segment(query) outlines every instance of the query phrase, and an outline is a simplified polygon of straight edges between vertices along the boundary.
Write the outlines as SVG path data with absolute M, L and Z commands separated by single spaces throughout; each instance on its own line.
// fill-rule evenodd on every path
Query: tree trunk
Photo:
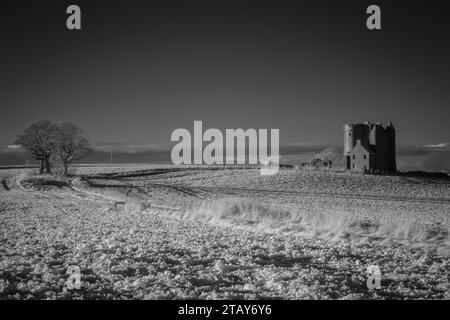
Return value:
M 64 171 L 63 175 L 66 176 L 67 176 L 68 172 L 68 164 L 65 163 L 64 166 Z
M 46 168 L 46 172 L 47 174 L 51 174 L 51 164 L 48 156 L 45 160 Z
M 51 166 L 49 161 L 47 159 L 46 164 L 46 172 L 49 174 L 51 174 Z
M 43 174 L 44 170 L 44 160 L 40 160 L 40 172 L 39 170 L 40 174 Z

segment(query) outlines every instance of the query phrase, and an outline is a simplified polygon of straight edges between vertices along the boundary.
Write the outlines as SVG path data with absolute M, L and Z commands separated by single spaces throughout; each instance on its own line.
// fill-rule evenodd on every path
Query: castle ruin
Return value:
M 357 124 L 344 124 L 344 162 L 347 170 L 363 172 L 396 172 L 396 164 L 395 129 L 390 121 L 386 127 L 378 121 L 377 123 L 365 122 Z

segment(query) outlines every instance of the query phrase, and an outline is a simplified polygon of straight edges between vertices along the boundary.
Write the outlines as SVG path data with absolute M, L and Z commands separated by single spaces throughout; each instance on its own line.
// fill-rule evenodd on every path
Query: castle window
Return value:
M 353 155 L 353 159 L 355 159 L 355 155 Z
M 366 159 L 366 155 L 364 155 L 364 159 Z
M 355 168 L 355 164 L 353 164 L 353 168 Z

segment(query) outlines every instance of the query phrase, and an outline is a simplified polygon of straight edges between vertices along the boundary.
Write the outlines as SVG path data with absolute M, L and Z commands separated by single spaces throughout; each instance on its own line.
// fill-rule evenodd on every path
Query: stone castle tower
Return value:
M 347 170 L 366 172 L 396 172 L 396 157 L 395 134 L 395 129 L 390 121 L 386 127 L 381 123 L 377 123 L 366 122 L 357 124 L 344 124 L 344 161 Z

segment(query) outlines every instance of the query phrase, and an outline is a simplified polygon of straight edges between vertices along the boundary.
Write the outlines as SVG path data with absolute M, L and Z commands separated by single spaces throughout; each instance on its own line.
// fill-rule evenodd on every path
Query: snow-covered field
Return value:
M 450 184 L 449 180 L 395 176 L 375 176 L 316 171 L 282 170 L 275 176 L 260 176 L 258 169 L 204 169 L 167 166 L 77 168 L 77 176 L 68 181 L 56 181 L 53 177 L 37 178 L 24 173 L 26 169 L 0 170 L 0 298 L 63 299 L 71 298 L 96 299 L 217 299 L 228 298 L 247 299 L 270 298 L 295 299 L 415 299 L 420 298 L 449 299 L 450 246 L 449 235 Z M 377 265 L 381 271 L 381 290 L 367 289 L 367 267 Z M 81 289 L 68 289 L 66 271 L 71 264 L 81 268 Z M 125 208 L 114 209 L 115 201 L 125 201 Z

